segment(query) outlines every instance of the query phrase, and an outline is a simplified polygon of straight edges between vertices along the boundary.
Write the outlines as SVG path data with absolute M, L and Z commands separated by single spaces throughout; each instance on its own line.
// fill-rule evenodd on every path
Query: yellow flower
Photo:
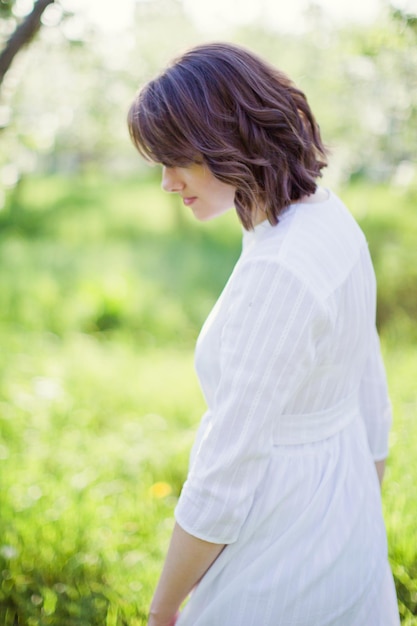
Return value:
M 149 488 L 149 492 L 152 497 L 160 499 L 165 497 L 171 493 L 172 492 L 172 488 L 171 487 L 168 483 L 164 482 L 156 482 Z

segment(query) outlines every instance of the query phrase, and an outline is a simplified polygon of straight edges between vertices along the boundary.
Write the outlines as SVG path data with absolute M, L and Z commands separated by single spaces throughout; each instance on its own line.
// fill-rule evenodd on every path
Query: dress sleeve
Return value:
M 220 378 L 209 410 L 205 417 L 206 427 L 193 452 L 191 467 L 175 512 L 177 522 L 190 534 L 210 542 L 227 544 L 236 541 L 265 475 L 271 453 L 273 424 L 288 399 L 314 364 L 316 337 L 319 330 L 322 311 L 316 299 L 305 284 L 288 270 L 269 260 L 253 259 L 242 264 L 233 279 L 226 321 L 222 329 L 220 349 Z
M 367 432 L 368 441 L 371 453 L 375 461 L 384 460 L 388 454 L 388 437 L 392 419 L 391 406 L 388 393 L 386 377 L 384 366 L 382 359 L 378 334 L 375 327 L 371 340 L 370 351 L 362 379 L 360 389 L 360 406 L 362 415 L 364 419 Z

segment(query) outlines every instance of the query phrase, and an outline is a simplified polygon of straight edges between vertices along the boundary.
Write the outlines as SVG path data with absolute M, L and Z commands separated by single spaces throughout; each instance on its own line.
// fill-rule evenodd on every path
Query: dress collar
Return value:
M 316 203 L 314 202 L 294 202 L 287 206 L 282 212 L 279 217 L 279 221 L 277 225 L 273 225 L 266 219 L 258 224 L 251 230 L 247 230 L 243 228 L 243 240 L 242 247 L 245 249 L 252 245 L 256 241 L 264 237 L 266 234 L 274 229 L 296 210 L 301 207 L 308 205 L 321 204 L 327 201 L 331 196 L 331 192 L 326 188 L 322 188 L 326 193 L 326 197 Z
M 251 230 L 247 230 L 242 227 L 243 235 L 243 248 L 250 246 L 254 242 L 263 236 L 263 234 L 275 227 L 266 219 L 259 223 Z

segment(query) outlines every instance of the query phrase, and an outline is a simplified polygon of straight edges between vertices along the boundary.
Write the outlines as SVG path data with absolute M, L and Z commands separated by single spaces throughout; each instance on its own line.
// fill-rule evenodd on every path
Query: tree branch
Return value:
M 53 3 L 56 0 L 37 0 L 34 5 L 32 10 L 25 18 L 21 24 L 17 27 L 8 40 L 3 50 L 0 55 L 0 86 L 15 57 L 21 49 L 31 41 L 41 27 L 41 17 L 47 6 Z

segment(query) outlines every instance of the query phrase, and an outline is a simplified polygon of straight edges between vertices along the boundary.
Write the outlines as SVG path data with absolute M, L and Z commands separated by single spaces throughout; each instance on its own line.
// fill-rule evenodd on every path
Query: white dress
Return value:
M 386 536 L 381 509 L 380 492 L 374 462 L 386 457 L 391 412 L 375 323 L 376 282 L 364 235 L 341 201 L 329 191 L 324 202 L 313 204 L 293 204 L 285 211 L 276 227 L 264 221 L 251 232 L 244 232 L 242 253 L 223 292 L 201 331 L 196 350 L 196 367 L 208 408 L 201 422 L 191 456 L 189 472 L 175 512 L 178 524 L 191 534 L 204 540 L 228 545 L 197 586 L 178 621 L 178 626 L 397 626 L 399 622 L 394 586 L 387 558 Z

